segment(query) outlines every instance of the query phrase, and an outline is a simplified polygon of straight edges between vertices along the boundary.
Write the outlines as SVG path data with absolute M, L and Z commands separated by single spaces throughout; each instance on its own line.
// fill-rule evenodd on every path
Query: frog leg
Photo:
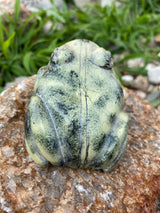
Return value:
M 100 152 L 97 157 L 93 159 L 92 164 L 92 168 L 99 169 L 101 169 L 106 172 L 111 170 L 116 164 L 120 158 L 125 148 L 127 139 L 128 121 L 128 116 L 126 113 L 122 112 L 116 117 L 111 130 L 107 137 L 106 136 L 105 142 L 103 146 L 100 151 Z
M 30 109 L 28 109 L 27 112 L 25 122 L 25 145 L 28 152 L 32 159 L 39 165 L 43 167 L 47 166 L 49 162 L 44 158 L 40 152 L 40 151 L 36 144 L 31 127 L 31 122 Z

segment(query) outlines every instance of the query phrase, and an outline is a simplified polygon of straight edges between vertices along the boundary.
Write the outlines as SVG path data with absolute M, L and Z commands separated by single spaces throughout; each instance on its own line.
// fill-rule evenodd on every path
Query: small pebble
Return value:
M 144 99 L 146 98 L 146 93 L 140 90 L 138 90 L 134 92 L 139 96 Z
M 158 91 L 155 91 L 147 95 L 146 99 L 151 102 L 159 98 L 160 98 L 160 90 L 156 90 Z
M 154 85 L 150 84 L 147 91 L 149 93 L 151 93 L 154 89 L 155 88 Z
M 146 67 L 146 68 L 148 71 L 148 79 L 150 83 L 156 84 L 160 84 L 160 66 L 156 66 L 153 64 L 148 64 Z
M 2 153 L 8 158 L 12 157 L 14 155 L 14 151 L 13 147 L 9 147 L 7 144 L 6 146 L 2 148 Z
M 137 78 L 135 79 L 131 82 L 130 83 L 131 88 L 132 88 L 143 91 L 143 92 L 147 92 L 148 91 L 149 83 L 147 79 L 147 77 L 139 75 L 140 76 L 135 77 Z
M 124 57 L 126 57 L 129 53 L 126 51 L 120 54 L 113 54 L 113 61 L 116 61 L 124 59 Z
M 51 28 L 51 27 L 53 24 L 53 22 L 49 20 L 50 21 L 47 21 L 43 27 L 43 31 L 44 33 L 48 33 Z
M 131 59 L 127 61 L 127 63 L 128 67 L 132 68 L 135 67 L 143 67 L 144 65 L 144 59 L 142 58 L 134 58 L 136 59 Z
M 123 82 L 128 83 L 129 83 L 134 80 L 134 77 L 131 75 L 123 75 L 122 78 Z
M 154 38 L 155 43 L 158 45 L 160 45 L 160 35 L 156 35 Z

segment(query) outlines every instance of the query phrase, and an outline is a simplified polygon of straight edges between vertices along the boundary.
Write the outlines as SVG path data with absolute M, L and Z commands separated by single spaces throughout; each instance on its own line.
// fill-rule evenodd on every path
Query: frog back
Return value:
M 42 153 L 45 159 L 55 165 L 65 165 L 76 168 L 79 167 L 88 167 L 91 160 L 96 156 L 100 149 L 102 149 L 106 139 L 111 129 L 115 119 L 118 114 L 122 109 L 123 103 L 123 92 L 120 83 L 112 69 L 112 63 L 110 53 L 99 47 L 95 43 L 85 40 L 75 40 L 56 49 L 52 55 L 49 64 L 44 68 L 40 69 L 35 86 L 33 95 L 29 103 L 28 112 L 31 116 L 27 120 L 28 129 L 33 133 L 27 136 L 30 137 L 30 141 L 35 141 L 34 143 L 39 153 Z

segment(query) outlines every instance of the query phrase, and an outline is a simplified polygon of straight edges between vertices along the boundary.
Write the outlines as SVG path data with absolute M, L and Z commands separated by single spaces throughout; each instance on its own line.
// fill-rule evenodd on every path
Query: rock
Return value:
M 21 5 L 22 17 L 23 17 L 24 15 L 25 21 L 28 15 L 29 15 L 31 11 L 37 11 L 39 7 L 40 8 L 43 8 L 45 10 L 52 9 L 53 7 L 53 6 L 49 0 L 29 0 L 31 1 L 25 0 L 20 0 Z M 15 0 L 0 0 L 0 15 L 7 13 L 13 14 L 14 12 L 14 10 Z M 54 0 L 54 1 L 60 9 L 61 7 L 62 9 L 62 0 Z
M 160 35 L 156 35 L 154 38 L 154 42 L 158 45 L 160 45 Z
M 16 83 L 20 82 L 28 77 L 24 77 L 20 76 L 22 77 L 16 77 L 14 81 L 12 82 L 7 82 L 5 86 L 4 85 L 4 90 L 12 86 Z
M 103 7 L 107 5 L 111 6 L 114 2 L 116 6 L 119 6 L 121 4 L 120 1 L 116 0 L 101 0 L 101 6 Z
M 31 1 L 25 0 L 21 0 L 21 4 L 23 4 L 28 10 L 33 11 L 38 11 L 38 8 L 41 8 L 45 10 L 51 9 L 53 8 L 53 4 L 49 1 L 51 0 L 35 0 L 37 1 L 33 0 L 29 0 Z M 60 9 L 61 8 L 62 8 L 63 1 L 61 0 L 54 0 L 54 1 Z
M 140 90 L 135 90 L 134 92 L 140 97 L 144 99 L 146 98 L 146 93 Z
M 127 61 L 127 63 L 128 67 L 132 68 L 137 67 L 143 67 L 144 65 L 144 59 L 142 58 L 133 58 L 135 59 L 131 59 Z
M 130 83 L 131 88 L 138 89 L 138 90 L 142 90 L 143 92 L 147 92 L 149 85 L 149 81 L 148 83 L 147 77 L 139 75 L 140 76 L 135 77 L 137 78 L 135 79 L 131 82 Z
M 147 95 L 146 99 L 150 102 L 156 100 L 156 99 L 160 99 L 160 89 L 158 88 L 157 90 Z
M 3 0 L 1 1 L 0 2 L 0 15 L 3 16 L 5 15 L 3 14 L 9 13 L 9 16 L 10 14 L 13 18 L 14 10 L 14 6 L 15 0 Z M 30 14 L 30 12 L 27 8 L 22 5 L 20 5 L 20 16 L 23 23 L 26 19 L 27 19 Z
M 109 173 L 102 173 L 98 171 L 84 170 L 80 169 L 76 170 L 69 168 L 58 168 L 51 166 L 44 168 L 38 167 L 30 158 L 24 146 L 24 123 L 26 107 L 32 92 L 35 76 L 33 76 L 17 84 L 3 92 L 0 97 L 0 212 L 21 212 L 25 213 L 32 212 L 44 213 L 61 212 L 65 213 L 78 212 L 86 213 L 93 212 L 106 212 L 110 213 L 114 212 L 118 213 L 123 212 L 137 213 L 146 212 L 156 212 L 159 204 L 160 190 L 160 113 L 152 107 L 148 102 L 143 100 L 127 89 L 125 89 L 125 111 L 130 115 L 130 123 L 127 146 L 125 151 L 121 159 L 116 168 Z
M 86 5 L 92 4 L 93 5 L 100 5 L 100 0 L 85 0 L 81 1 L 77 0 L 74 0 L 75 5 L 82 9 L 84 9 Z
M 128 83 L 129 83 L 134 80 L 134 77 L 131 75 L 123 75 L 122 78 L 123 82 Z
M 101 0 L 101 6 L 103 7 L 107 5 L 111 6 L 112 4 L 115 0 Z
M 53 22 L 49 20 L 49 21 L 46 22 L 43 27 L 43 32 L 45 33 L 49 33 L 51 28 L 53 24 Z
M 160 84 L 160 66 L 157 66 L 153 64 L 149 64 L 146 66 L 146 70 L 148 70 L 148 79 L 150 83 L 156 84 Z
M 148 92 L 147 90 L 148 93 L 154 92 L 153 91 L 155 87 L 153 84 L 150 84 L 148 88 Z

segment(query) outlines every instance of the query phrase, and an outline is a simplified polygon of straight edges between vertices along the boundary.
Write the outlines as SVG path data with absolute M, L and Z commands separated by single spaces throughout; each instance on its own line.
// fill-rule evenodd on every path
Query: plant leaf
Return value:
M 14 31 L 13 33 L 7 40 L 3 42 L 2 47 L 3 54 L 4 54 L 6 58 L 9 58 L 8 49 L 11 43 L 14 38 L 16 33 Z
M 17 23 L 20 11 L 20 0 L 16 0 L 15 3 L 15 7 L 14 14 L 15 22 Z
M 33 54 L 32 52 L 28 52 L 24 55 L 23 60 L 23 64 L 25 68 L 29 75 L 30 74 L 31 76 L 32 73 L 30 64 L 31 62 L 31 58 Z
M 0 15 L 0 43 L 1 47 L 2 47 L 4 40 L 3 34 L 2 23 L 2 17 Z

